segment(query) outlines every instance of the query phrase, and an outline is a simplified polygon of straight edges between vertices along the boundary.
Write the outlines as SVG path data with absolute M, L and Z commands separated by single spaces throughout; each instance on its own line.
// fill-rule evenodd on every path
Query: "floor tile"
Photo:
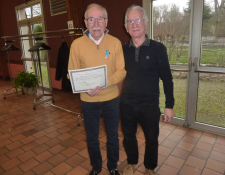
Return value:
M 212 159 L 208 159 L 208 160 L 205 166 L 206 167 L 209 169 L 222 173 L 225 173 L 225 163 L 220 162 Z
M 182 136 L 181 136 L 174 134 L 171 133 L 167 138 L 168 139 L 173 141 L 178 142 L 184 137 Z
M 93 170 L 92 169 L 92 167 L 90 163 L 90 159 L 86 159 L 85 161 L 80 164 L 80 165 L 89 171 Z
M 67 161 L 67 157 L 65 157 L 65 156 L 61 154 L 58 154 L 52 157 L 47 160 L 51 165 L 56 166 L 65 161 L 66 159 Z
M 157 172 L 157 174 L 162 175 L 177 175 L 179 170 L 167 165 L 163 164 L 159 169 Z
M 190 153 L 190 152 L 179 148 L 175 148 L 171 154 L 172 155 L 179 158 L 186 160 Z
M 212 159 L 217 160 L 221 162 L 225 163 L 225 154 L 219 152 L 213 151 L 212 151 L 209 157 Z
M 39 162 L 32 158 L 28 160 L 19 165 L 20 168 L 25 172 L 26 172 L 31 169 L 35 167 L 40 164 Z
M 43 136 L 39 138 L 34 141 L 39 145 L 43 144 L 51 139 L 47 138 L 49 137 Z
M 72 137 L 72 138 L 77 141 L 80 141 L 86 138 L 86 135 L 79 133 L 75 135 Z
M 187 132 L 187 130 L 179 129 L 175 128 L 177 129 L 174 129 L 172 133 L 177 135 L 184 136 Z
M 203 149 L 194 148 L 191 153 L 190 155 L 191 155 L 198 158 L 205 160 L 207 160 L 209 156 L 210 152 L 202 150 Z
M 185 160 L 172 156 L 170 156 L 165 160 L 164 164 L 166 164 L 177 169 L 180 169 L 183 165 L 185 161 Z
M 66 148 L 59 144 L 49 149 L 49 152 L 53 153 L 51 154 L 56 154 L 66 149 Z
M 213 147 L 213 145 L 211 144 L 199 141 L 198 141 L 196 145 L 194 146 L 197 148 L 207 151 L 211 151 Z
M 162 146 L 159 146 L 159 154 L 163 156 L 167 156 L 165 157 L 169 156 L 172 151 L 172 149 Z
M 77 141 L 71 138 L 70 138 L 68 139 L 67 139 L 61 142 L 60 144 L 65 147 L 67 148 L 77 143 Z
M 51 170 L 54 174 L 58 175 L 62 175 L 66 174 L 73 169 L 72 166 L 68 165 L 68 164 L 64 162 L 62 163 Z
M 185 163 L 187 165 L 194 167 L 198 169 L 202 169 L 201 170 L 204 168 L 206 161 L 192 156 L 189 156 Z
M 65 162 L 74 167 L 78 166 L 80 164 L 86 160 L 85 158 L 81 156 L 76 154 L 76 155 L 73 156 L 67 160 Z
M 18 159 L 23 162 L 24 162 L 30 159 L 35 156 L 37 155 L 32 151 L 30 150 L 18 156 Z
M 79 152 L 79 150 L 73 147 L 70 147 L 65 150 L 61 152 L 64 156 L 68 157 L 68 158 L 74 155 Z
M 23 171 L 19 168 L 17 167 L 15 167 L 6 172 L 0 175 L 20 175 L 24 174 Z
M 208 136 L 207 136 L 203 134 L 199 139 L 199 141 L 206 142 L 204 143 L 214 144 L 216 140 L 216 138 Z
M 86 175 L 89 171 L 86 169 L 80 166 L 77 166 L 77 167 L 67 173 L 67 175 L 75 175 L 78 171 L 79 173 L 79 175 Z
M 216 143 L 213 148 L 214 151 L 224 153 L 225 155 L 225 145 L 218 144 Z
M 174 149 L 178 144 L 179 143 L 168 139 L 165 139 L 161 144 L 161 145 L 166 147 L 169 148 Z
M 1 165 L 4 170 L 7 171 L 12 168 L 22 163 L 21 162 L 21 161 L 16 158 L 12 158 L 14 159 L 11 159 L 7 161 L 2 164 Z
M 205 168 L 204 169 L 201 175 L 224 175 L 222 173 L 218 173 L 218 172 Z
M 186 135 L 185 135 L 182 140 L 182 141 L 187 142 L 192 144 L 196 144 L 198 140 L 198 138 Z
M 0 164 L 1 164 L 10 160 L 6 155 L 1 155 L 0 158 Z
M 50 147 L 49 146 L 45 144 L 42 144 L 32 149 L 32 151 L 33 151 L 37 154 L 39 154 L 49 149 Z
M 198 169 L 197 168 L 186 165 L 184 165 L 181 169 L 179 173 L 181 175 L 200 175 L 202 170 Z
M 54 156 L 53 154 L 48 151 L 44 151 L 46 152 L 41 153 L 33 158 L 35 158 L 35 159 L 42 163 L 43 162 Z
M 54 168 L 51 164 L 47 162 L 44 162 L 40 164 L 31 170 L 33 171 L 38 175 L 42 175 L 46 173 L 52 169 Z
M 220 144 L 225 145 L 225 137 L 223 136 L 218 136 L 216 140 L 216 143 Z
M 23 144 L 19 141 L 17 141 L 13 143 L 6 146 L 6 148 L 10 149 L 8 150 L 13 150 L 17 148 L 22 146 Z
M 179 148 L 183 149 L 187 151 L 192 151 L 192 149 L 193 149 L 195 145 L 187 142 L 182 141 L 181 140 L 177 146 Z

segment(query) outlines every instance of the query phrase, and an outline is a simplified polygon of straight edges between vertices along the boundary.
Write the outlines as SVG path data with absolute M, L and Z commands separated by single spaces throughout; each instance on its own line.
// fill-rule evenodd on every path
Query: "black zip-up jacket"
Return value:
M 69 52 L 70 52 L 69 48 L 66 42 L 64 41 L 59 49 L 58 53 L 57 64 L 56 71 L 55 80 L 59 80 L 58 81 L 62 78 L 62 90 L 67 91 L 72 91 L 72 89 L 70 81 L 67 77 L 68 71 Z
M 123 46 L 124 55 L 125 61 L 125 67 L 127 74 L 124 81 L 122 94 L 121 97 L 121 102 L 134 105 L 140 106 L 155 105 L 159 105 L 159 79 L 163 80 L 164 91 L 166 98 L 165 106 L 172 109 L 174 105 L 173 84 L 171 71 L 170 69 L 166 47 L 161 43 L 150 39 L 149 45 L 141 45 L 139 49 L 138 59 L 135 60 L 135 51 L 137 48 L 130 44 Z

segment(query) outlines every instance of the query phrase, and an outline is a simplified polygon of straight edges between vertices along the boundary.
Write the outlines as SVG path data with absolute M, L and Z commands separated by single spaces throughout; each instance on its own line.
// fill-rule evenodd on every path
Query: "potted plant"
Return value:
M 23 71 L 19 71 L 19 72 L 15 77 L 13 80 L 13 84 L 16 90 L 17 93 L 17 89 L 20 88 L 22 89 L 22 93 L 25 94 L 36 94 L 37 90 L 37 86 L 38 87 L 40 82 L 39 77 L 32 72 L 31 73 Z

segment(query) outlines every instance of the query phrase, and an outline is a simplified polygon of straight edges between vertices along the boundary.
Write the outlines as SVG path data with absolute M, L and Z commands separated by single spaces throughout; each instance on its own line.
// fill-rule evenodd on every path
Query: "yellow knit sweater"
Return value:
M 107 67 L 107 78 L 108 86 L 104 89 L 98 94 L 94 96 L 90 96 L 85 92 L 80 95 L 82 101 L 91 102 L 98 102 L 107 101 L 117 97 L 119 93 L 117 85 L 119 82 L 125 78 L 126 72 L 124 66 L 124 57 L 122 48 L 121 43 L 118 39 L 110 35 L 109 35 L 107 31 L 98 47 L 96 43 L 87 36 L 88 30 L 86 30 L 83 36 L 73 41 L 70 50 L 70 55 L 69 59 L 68 70 L 82 69 L 104 65 L 108 66 Z M 107 60 L 105 57 L 105 52 L 107 49 L 110 53 Z

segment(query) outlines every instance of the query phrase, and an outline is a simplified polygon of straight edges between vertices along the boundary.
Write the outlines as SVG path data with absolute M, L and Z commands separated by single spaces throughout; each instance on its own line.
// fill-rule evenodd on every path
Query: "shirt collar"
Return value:
M 146 39 L 145 40 L 139 47 L 143 45 L 145 46 L 149 46 L 150 44 L 150 40 L 147 34 L 145 34 Z M 131 46 L 135 47 L 133 43 L 133 40 L 131 39 L 129 44 L 129 48 Z
M 97 45 L 99 45 L 101 41 L 104 36 L 104 32 L 103 34 L 99 40 L 95 40 L 91 35 L 90 32 L 88 35 L 90 39 L 94 41 Z

